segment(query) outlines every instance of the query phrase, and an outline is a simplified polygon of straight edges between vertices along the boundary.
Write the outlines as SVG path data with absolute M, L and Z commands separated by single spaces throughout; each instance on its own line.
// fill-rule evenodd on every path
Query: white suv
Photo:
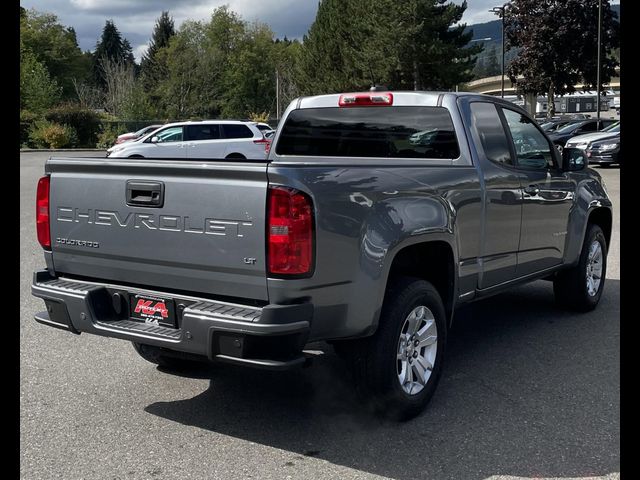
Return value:
M 191 121 L 168 124 L 157 130 L 137 140 L 114 146 L 107 150 L 107 157 L 114 158 L 153 158 L 190 159 L 265 159 L 271 141 L 266 139 L 255 122 L 208 120 L 206 121 Z

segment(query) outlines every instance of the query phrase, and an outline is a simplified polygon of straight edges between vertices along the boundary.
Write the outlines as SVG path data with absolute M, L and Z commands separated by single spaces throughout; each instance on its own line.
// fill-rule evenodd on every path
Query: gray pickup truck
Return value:
M 45 301 L 46 310 L 35 315 L 37 322 L 76 333 L 84 332 L 131 341 L 141 357 L 168 368 L 192 359 L 228 362 L 261 368 L 286 369 L 306 363 L 305 345 L 320 340 L 330 342 L 350 366 L 355 385 L 369 406 L 394 418 L 406 419 L 419 414 L 432 396 L 443 367 L 447 335 L 457 306 L 498 293 L 512 286 L 539 279 L 553 280 L 555 298 L 561 306 L 582 311 L 596 308 L 603 290 L 612 223 L 611 203 L 599 174 L 588 168 L 583 151 L 567 148 L 561 155 L 530 116 L 513 104 L 490 96 L 461 93 L 371 92 L 301 97 L 290 104 L 279 124 L 268 159 L 256 161 L 165 159 L 49 158 L 37 190 L 37 230 L 47 268 L 34 273 L 32 293 Z

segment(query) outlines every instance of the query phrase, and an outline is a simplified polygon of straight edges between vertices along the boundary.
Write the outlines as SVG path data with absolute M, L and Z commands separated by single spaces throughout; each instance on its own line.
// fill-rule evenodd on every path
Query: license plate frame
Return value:
M 131 320 L 139 321 L 147 324 L 167 327 L 172 328 L 177 328 L 175 310 L 175 299 L 155 295 L 137 294 L 129 294 L 129 315 Z

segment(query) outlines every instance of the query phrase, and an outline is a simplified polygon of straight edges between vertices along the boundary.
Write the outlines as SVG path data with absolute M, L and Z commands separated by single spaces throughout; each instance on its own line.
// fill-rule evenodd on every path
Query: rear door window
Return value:
M 201 125 L 188 125 L 186 128 L 187 140 L 191 141 L 204 140 L 212 140 L 219 139 L 220 137 L 219 125 L 207 124 L 203 124 Z
M 451 117 L 447 109 L 440 107 L 393 106 L 389 107 L 310 108 L 291 111 L 284 125 L 276 149 L 278 155 L 342 157 L 403 158 L 456 159 L 460 154 L 455 131 Z
M 246 138 L 251 138 L 254 136 L 252 132 L 246 125 L 234 124 L 224 124 L 222 126 L 224 133 L 224 137 L 229 139 Z
M 471 102 L 472 126 L 476 134 L 479 139 L 486 158 L 491 161 L 503 165 L 513 165 L 509 142 L 500 117 L 494 104 L 485 102 Z

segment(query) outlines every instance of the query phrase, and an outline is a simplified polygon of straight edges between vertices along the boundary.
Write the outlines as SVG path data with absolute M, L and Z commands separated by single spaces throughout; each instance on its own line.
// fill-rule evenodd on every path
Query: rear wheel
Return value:
M 144 158 L 144 156 L 137 154 L 133 154 L 135 155 L 131 155 L 128 157 L 126 158 Z
M 596 307 L 601 297 L 604 286 L 606 274 L 606 262 L 607 248 L 606 239 L 602 230 L 598 225 L 589 224 L 587 230 L 579 261 L 576 266 L 558 273 L 554 281 L 554 294 L 557 303 L 567 308 L 578 311 L 590 311 Z
M 407 420 L 417 415 L 424 409 L 434 393 L 441 373 L 447 335 L 445 309 L 437 290 L 427 281 L 404 277 L 392 282 L 386 297 L 377 332 L 372 336 L 353 343 L 353 350 L 350 354 L 356 388 L 364 400 L 371 400 L 375 408 L 384 415 L 399 420 Z M 344 343 L 340 348 L 345 349 Z
M 247 158 L 243 155 L 238 153 L 232 153 L 228 155 L 227 155 L 226 159 L 245 159 Z

